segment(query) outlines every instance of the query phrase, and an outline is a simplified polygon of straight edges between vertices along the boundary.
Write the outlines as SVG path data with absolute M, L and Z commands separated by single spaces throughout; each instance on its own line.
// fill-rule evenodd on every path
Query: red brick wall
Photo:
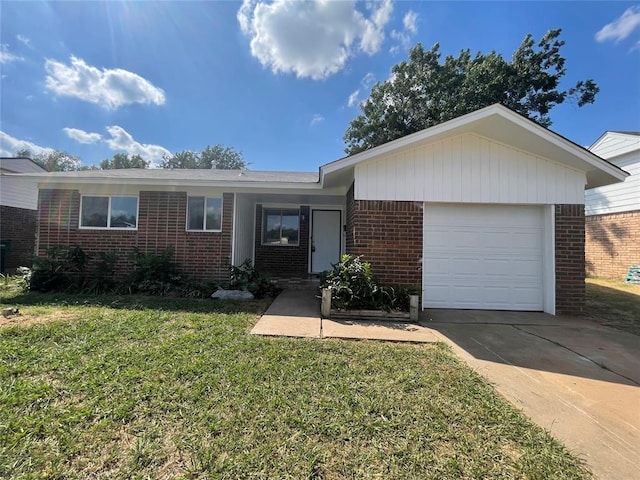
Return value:
M 625 279 L 630 266 L 640 264 L 640 210 L 635 211 L 591 216 L 586 217 L 586 274 L 592 276 L 610 278 L 621 280 Z
M 585 301 L 585 257 L 584 253 L 585 237 L 585 226 L 584 205 L 576 204 L 568 204 L 564 205 L 555 205 L 555 246 L 556 268 L 556 314 L 572 314 L 579 313 L 583 310 Z
M 346 245 L 347 253 L 359 255 L 372 264 L 373 273 L 382 283 L 396 285 L 420 285 L 422 281 L 421 261 L 423 246 L 423 213 L 422 204 L 418 202 L 396 201 L 378 201 L 354 200 L 353 185 L 347 195 L 347 234 Z
M 262 245 L 262 217 L 263 209 L 260 203 L 256 207 L 255 244 L 255 258 L 254 263 L 257 270 L 268 274 L 272 277 L 306 277 L 309 273 L 309 238 L 310 210 L 309 206 L 300 206 L 300 221 L 299 246 L 287 245 Z
M 79 218 L 80 195 L 77 190 L 41 190 L 39 196 L 39 231 L 38 254 L 45 255 L 48 248 L 56 246 L 70 247 L 78 244 L 87 253 L 95 255 L 101 252 L 114 252 L 118 255 L 116 273 L 123 276 L 129 273 L 133 266 L 130 256 L 136 246 L 142 253 L 158 253 L 171 245 L 174 249 L 174 259 L 182 272 L 192 278 L 222 281 L 228 279 L 228 268 L 231 256 L 233 201 L 233 194 L 225 193 L 223 197 L 223 219 L 222 232 L 186 232 L 187 192 L 164 192 L 142 191 L 139 196 L 139 208 L 138 229 L 130 231 L 118 230 L 87 230 L 78 228 Z
M 0 206 L 0 240 L 4 241 L 8 240 L 12 242 L 6 254 L 5 259 L 6 263 L 4 266 L 5 270 L 10 272 L 21 266 L 25 266 L 30 267 L 32 263 L 32 258 L 34 254 L 37 216 L 36 210 L 32 210 L 6 206 Z

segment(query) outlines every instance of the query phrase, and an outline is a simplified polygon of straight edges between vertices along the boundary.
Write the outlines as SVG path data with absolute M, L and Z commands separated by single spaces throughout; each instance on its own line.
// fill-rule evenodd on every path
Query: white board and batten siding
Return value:
M 590 148 L 594 153 L 607 160 L 631 174 L 623 182 L 585 191 L 585 215 L 598 215 L 640 210 L 640 135 L 631 135 L 613 132 L 607 132 Z
M 402 149 L 356 165 L 355 178 L 355 198 L 359 200 L 381 200 L 480 203 L 534 204 L 584 204 L 585 173 L 549 160 L 470 133 L 466 133 L 452 138 Z

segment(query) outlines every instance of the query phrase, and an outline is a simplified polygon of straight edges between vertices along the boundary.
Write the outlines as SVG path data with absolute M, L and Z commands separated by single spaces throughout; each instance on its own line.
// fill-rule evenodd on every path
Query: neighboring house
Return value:
M 88 252 L 119 251 L 118 272 L 124 274 L 132 268 L 129 253 L 136 247 L 144 252 L 157 252 L 171 245 L 183 272 L 198 278 L 227 279 L 229 266 L 251 259 L 259 270 L 281 279 L 303 280 L 330 267 L 344 252 L 360 255 L 373 264 L 374 274 L 387 284 L 422 285 L 422 308 L 455 308 L 545 311 L 553 314 L 581 311 L 584 301 L 584 189 L 622 181 L 627 173 L 583 148 L 498 104 L 320 167 L 319 173 L 201 170 L 118 170 L 39 174 L 39 253 L 44 254 L 49 247 L 79 245 Z
M 640 264 L 640 132 L 629 132 L 607 131 L 588 149 L 631 174 L 624 182 L 587 190 L 585 196 L 586 230 L 586 275 L 619 279 L 625 279 L 630 266 Z
M 0 161 L 0 242 L 2 246 L 0 264 L 0 272 L 12 271 L 21 266 L 30 266 L 34 253 L 36 228 L 38 189 L 36 180 L 32 178 L 19 178 L 5 174 L 20 173 L 41 173 L 47 171 L 28 158 L 8 158 L 2 157 Z

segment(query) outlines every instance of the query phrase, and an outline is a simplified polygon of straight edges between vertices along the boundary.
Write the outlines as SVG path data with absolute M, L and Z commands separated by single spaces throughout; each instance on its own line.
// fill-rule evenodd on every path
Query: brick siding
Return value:
M 174 248 L 174 259 L 183 273 L 193 278 L 220 281 L 227 281 L 231 255 L 234 195 L 230 193 L 223 194 L 222 232 L 186 232 L 187 192 L 169 192 L 141 191 L 139 197 L 138 230 L 97 230 L 79 229 L 80 193 L 76 190 L 61 190 L 43 189 L 39 194 L 38 231 L 38 255 L 45 255 L 48 248 L 57 246 L 68 247 L 78 245 L 87 253 L 94 256 L 101 252 L 113 252 L 117 254 L 116 273 L 121 276 L 130 273 L 133 267 L 131 255 L 135 247 L 145 254 L 158 253 L 170 246 Z
M 583 311 L 585 300 L 585 285 L 584 281 L 585 271 L 585 224 L 584 205 L 576 204 L 567 204 L 563 205 L 555 205 L 555 246 L 556 268 L 556 314 L 576 314 Z
M 300 206 L 300 221 L 299 242 L 299 246 L 287 245 L 262 245 L 262 217 L 263 209 L 260 203 L 256 207 L 255 240 L 255 267 L 259 271 L 268 273 L 274 280 L 280 277 L 308 277 L 309 271 L 309 240 L 310 206 Z
M 610 278 L 620 280 L 625 279 L 630 266 L 640 264 L 640 210 L 635 211 L 591 216 L 586 217 L 586 273 L 590 276 Z
M 36 233 L 37 211 L 33 210 L 7 206 L 0 206 L 0 240 L 4 241 L 9 240 L 11 244 L 5 256 L 5 271 L 12 272 L 18 267 L 23 266 L 31 267 L 32 262 L 32 258 L 34 254 Z
M 423 245 L 423 209 L 421 203 L 405 201 L 382 201 L 354 200 L 353 185 L 347 194 L 347 230 L 346 249 L 348 254 L 361 255 L 365 261 L 371 262 L 374 274 L 383 284 L 402 285 L 420 285 L 422 281 L 421 264 Z

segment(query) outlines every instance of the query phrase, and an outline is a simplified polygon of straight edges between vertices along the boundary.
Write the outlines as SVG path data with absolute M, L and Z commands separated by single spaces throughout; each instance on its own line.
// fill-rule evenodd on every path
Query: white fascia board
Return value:
M 448 134 L 453 135 L 457 130 L 466 131 L 464 127 L 472 127 L 472 124 L 496 115 L 522 128 L 530 133 L 578 158 L 587 164 L 605 172 L 620 181 L 624 180 L 629 174 L 619 168 L 567 139 L 552 131 L 547 129 L 499 104 L 495 104 L 457 118 L 384 144 L 354 155 L 322 166 L 321 171 L 321 183 L 323 183 L 324 175 L 335 171 L 354 166 L 356 164 L 386 153 L 418 142 Z M 473 127 L 466 130 L 472 131 Z
M 511 111 L 505 107 L 501 107 L 497 112 L 502 117 L 515 123 L 526 130 L 577 157 L 590 165 L 606 172 L 622 182 L 629 174 L 623 170 L 584 148 L 572 142 L 558 134 L 522 116 Z
M 125 185 L 148 186 L 162 186 L 186 188 L 191 187 L 212 187 L 228 189 L 245 189 L 250 190 L 259 189 L 278 190 L 276 189 L 291 190 L 321 190 L 322 186 L 319 182 L 311 183 L 281 182 L 232 182 L 226 181 L 192 180 L 186 181 L 163 179 L 119 178 L 112 177 L 106 178 L 88 177 L 76 178 L 64 176 L 65 177 L 52 177 L 44 175 L 19 175 L 23 177 L 31 177 L 37 179 L 40 187 L 63 185 L 67 186 L 94 185 L 110 185 L 114 184 Z

